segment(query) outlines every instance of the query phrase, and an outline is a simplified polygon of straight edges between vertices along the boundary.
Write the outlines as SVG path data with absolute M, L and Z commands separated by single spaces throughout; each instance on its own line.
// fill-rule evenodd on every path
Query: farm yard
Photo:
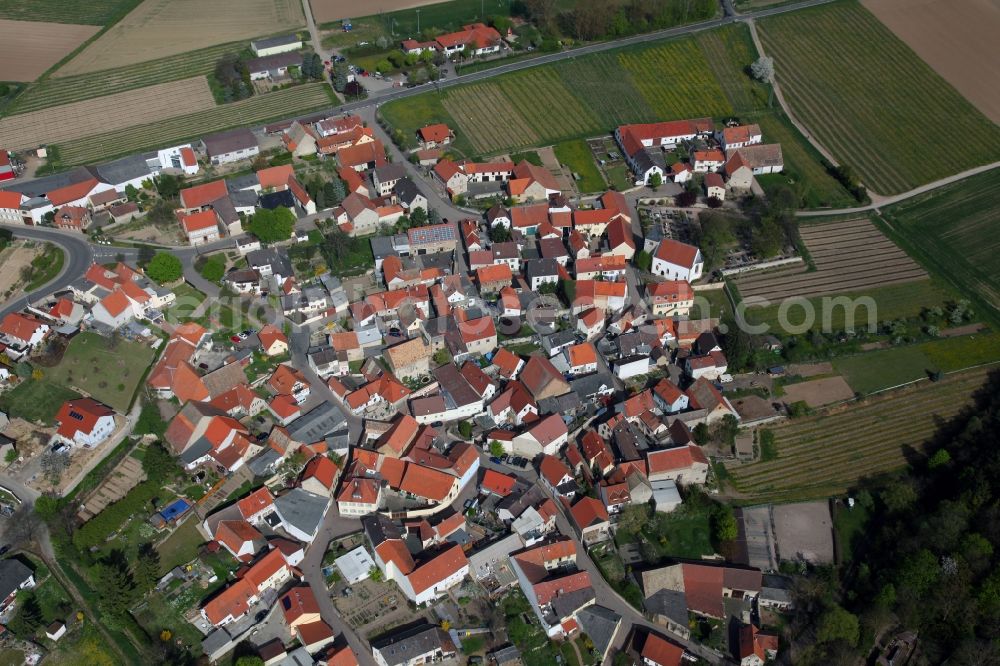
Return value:
M 1000 123 L 1000 73 L 995 66 L 996 36 L 1000 31 L 1000 5 L 974 0 L 932 0 L 915 3 L 904 0 L 863 0 L 863 5 L 870 11 L 984 114 L 995 122 Z
M 753 502 L 776 502 L 828 497 L 846 492 L 863 478 L 875 476 L 905 466 L 910 456 L 922 454 L 924 445 L 942 421 L 953 417 L 969 404 L 972 394 L 983 385 L 987 372 L 984 368 L 947 377 L 934 385 L 926 383 L 881 397 L 871 398 L 862 404 L 841 407 L 773 429 L 778 455 L 775 460 L 727 466 L 733 485 L 741 498 Z
M 831 4 L 764 19 L 757 24 L 765 52 L 775 59 L 776 77 L 794 114 L 837 159 L 852 167 L 865 185 L 880 194 L 894 194 L 993 160 L 1000 151 L 1000 129 L 988 120 L 862 6 L 852 1 Z
M 143 150 L 172 144 L 242 125 L 260 124 L 327 107 L 332 103 L 325 83 L 312 83 L 293 87 L 184 115 L 175 116 L 156 122 L 133 126 L 117 131 L 98 134 L 59 144 L 60 154 L 64 166 L 87 164 Z
M 72 75 L 103 70 L 189 52 L 223 43 L 296 30 L 305 25 L 301 0 L 216 0 L 212 2 L 201 0 L 144 0 L 141 4 L 92 43 L 59 71 L 59 75 Z
M 0 122 L 0 143 L 14 149 L 24 149 L 46 144 L 61 144 L 92 135 L 113 132 L 133 126 L 138 122 L 149 123 L 180 115 L 213 108 L 215 102 L 205 77 L 195 77 L 147 87 L 3 118 Z M 67 122 L 66 118 L 72 118 L 74 122 Z
M 211 74 L 218 60 L 227 53 L 237 53 L 246 48 L 246 42 L 236 42 L 138 64 L 87 74 L 51 77 L 32 85 L 14 100 L 7 110 L 7 114 L 18 114 L 94 98 L 107 94 L 118 93 L 168 82 Z
M 864 296 L 864 290 L 927 279 L 927 273 L 866 219 L 803 226 L 799 231 L 817 270 L 809 272 L 803 264 L 797 264 L 792 267 L 761 271 L 734 278 L 742 299 L 764 298 L 773 303 L 794 297 L 798 300 L 825 295 L 853 293 Z M 865 307 L 858 309 L 859 316 L 866 316 Z M 791 310 L 802 310 L 798 305 Z M 878 320 L 885 319 L 879 314 Z
M 934 273 L 946 279 L 966 298 L 972 299 L 982 315 L 994 322 L 1000 321 L 1000 287 L 996 278 L 1000 271 L 1000 235 L 997 230 L 1000 219 L 1000 172 L 994 170 L 884 209 L 879 219 L 888 235 L 896 240 Z
M 100 29 L 96 26 L 61 23 L 30 22 L 0 19 L 0 37 L 9 55 L 0 62 L 0 80 L 23 82 L 33 81 L 92 36 Z
M 10 19 L 38 22 L 48 21 L 71 24 L 84 24 L 102 26 L 107 24 L 139 3 L 142 0 L 30 0 L 9 0 L 0 4 L 0 17 Z

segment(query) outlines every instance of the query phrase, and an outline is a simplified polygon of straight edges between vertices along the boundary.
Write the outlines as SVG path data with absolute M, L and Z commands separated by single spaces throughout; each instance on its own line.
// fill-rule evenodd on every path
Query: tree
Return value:
M 12 448 L 5 454 L 4 460 L 7 464 L 11 464 L 18 459 L 19 455 L 16 449 Z
M 710 434 L 708 426 L 703 422 L 699 422 L 692 431 L 692 435 L 696 443 L 700 445 L 706 444 L 710 439 Z
M 59 499 L 50 495 L 42 495 L 35 500 L 34 507 L 35 514 L 44 521 L 49 522 L 57 516 L 60 510 L 62 505 Z
M 164 448 L 160 443 L 153 443 L 147 449 L 142 462 L 143 469 L 146 474 L 148 479 L 159 482 L 164 481 L 168 481 L 176 475 L 179 469 L 175 460 Z
M 53 486 L 58 485 L 61 479 L 62 474 L 68 465 L 68 455 L 65 453 L 57 453 L 49 450 L 42 454 L 40 461 L 40 467 L 47 481 Z
M 472 432 L 472 424 L 465 420 L 463 420 L 458 423 L 458 428 L 459 432 L 463 438 L 467 440 L 471 438 Z
M 263 209 L 258 211 L 251 217 L 247 230 L 255 236 L 263 243 L 272 243 L 289 239 L 294 229 L 295 217 L 291 210 L 283 207 L 279 207 L 272 210 Z
M 159 579 L 160 564 L 160 560 L 158 552 L 150 541 L 140 545 L 138 552 L 133 575 L 138 589 L 145 592 L 153 589 Z
M 183 177 L 166 174 L 161 174 L 156 181 L 156 190 L 163 199 L 175 199 L 179 196 L 179 192 L 182 188 L 184 184 Z
M 343 181 L 338 178 L 335 178 L 324 185 L 323 190 L 327 205 L 332 206 L 339 204 L 347 196 L 346 187 Z
M 757 80 L 764 83 L 771 83 L 774 77 L 775 70 L 774 66 L 774 62 L 772 58 L 768 56 L 760 56 L 750 67 L 751 75 Z
M 733 510 L 728 506 L 720 504 L 714 508 L 712 515 L 713 535 L 718 543 L 724 543 L 732 541 L 736 539 L 738 535 L 738 527 Z
M 510 241 L 511 236 L 509 228 L 501 224 L 491 225 L 489 232 L 490 240 L 495 243 Z
M 42 625 L 44 620 L 41 607 L 34 592 L 30 590 L 24 590 L 17 593 L 17 609 L 15 614 L 8 625 L 8 629 L 17 636 L 24 639 L 30 639 Z
M 489 446 L 490 452 L 493 457 L 499 457 L 505 454 L 506 452 L 503 446 L 500 442 L 496 440 L 492 440 Z
M 758 227 L 754 232 L 751 244 L 752 251 L 761 259 L 767 259 L 776 256 L 782 251 L 784 244 L 784 232 L 773 218 L 768 217 L 761 220 Z
M 675 196 L 675 202 L 678 207 L 686 208 L 694 205 L 697 201 L 697 192 L 686 190 Z
M 99 603 L 101 610 L 117 620 L 125 618 L 134 599 L 135 582 L 129 569 L 127 561 L 123 552 L 116 549 L 106 558 L 94 565 L 94 570 L 98 593 L 100 597 Z
M 839 605 L 833 605 L 822 614 L 817 629 L 817 639 L 820 643 L 841 640 L 852 646 L 857 646 L 859 638 L 859 625 L 857 617 Z
M 617 528 L 633 535 L 638 534 L 649 521 L 650 518 L 648 506 L 639 504 L 641 505 L 629 505 L 625 507 L 619 515 Z
M 164 251 L 160 251 L 155 254 L 146 266 L 145 272 L 148 277 L 159 283 L 171 283 L 177 281 L 183 275 L 183 268 L 180 259 L 168 252 Z
M 416 207 L 409 214 L 411 225 L 416 227 L 423 226 L 427 223 L 427 211 L 423 208 Z
M 634 262 L 635 266 L 641 270 L 648 272 L 651 270 L 652 255 L 649 252 L 641 251 L 635 255 Z
M 221 281 L 225 274 L 226 264 L 224 257 L 220 255 L 212 255 L 214 256 L 200 258 L 196 267 L 200 275 L 205 279 L 214 283 Z
M 264 662 L 262 658 L 258 656 L 248 655 L 244 655 L 235 660 L 234 666 L 263 666 Z
M 649 178 L 649 185 L 651 189 L 655 190 L 663 184 L 663 179 L 662 175 L 658 172 L 654 172 Z
M 347 89 L 349 71 L 347 62 L 338 62 L 333 65 L 331 73 L 331 80 L 336 91 L 342 93 Z
M 369 571 L 369 577 L 372 581 L 377 583 L 382 581 L 384 577 L 382 572 L 377 566 L 373 565 Z
M 128 201 L 133 202 L 137 202 L 139 194 L 139 190 L 135 186 L 128 184 L 125 189 L 125 193 Z
M 134 434 L 141 435 L 150 434 L 158 437 L 162 437 L 166 430 L 167 424 L 163 419 L 157 406 L 153 403 L 149 402 L 145 402 L 141 410 L 139 417 L 133 430 Z
M 724 318 L 722 323 L 726 332 L 722 335 L 721 346 L 729 366 L 737 370 L 745 370 L 751 367 L 753 359 L 752 341 L 750 335 L 740 327 L 733 315 L 727 314 Z

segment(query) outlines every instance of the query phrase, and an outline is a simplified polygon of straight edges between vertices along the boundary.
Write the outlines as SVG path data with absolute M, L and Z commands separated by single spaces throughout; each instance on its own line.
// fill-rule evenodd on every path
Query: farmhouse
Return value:
M 638 181 L 648 185 L 655 173 L 662 179 L 667 168 L 662 153 L 663 149 L 674 149 L 681 141 L 689 141 L 699 136 L 710 134 L 714 128 L 710 118 L 618 126 L 615 131 L 615 137 Z M 658 149 L 649 152 L 649 148 Z
M 274 55 L 298 50 L 302 48 L 302 42 L 297 35 L 285 35 L 251 41 L 250 47 L 254 54 L 259 57 Z
M 219 224 L 220 220 L 215 210 L 204 210 L 199 212 L 182 216 L 181 221 L 182 228 L 190 245 L 199 245 L 215 241 L 220 239 Z
M 723 151 L 741 148 L 753 144 L 758 144 L 762 142 L 762 134 L 759 125 L 755 124 L 727 127 L 716 133 L 716 137 Z
M 254 157 L 259 154 L 259 146 L 256 138 L 249 129 L 237 129 L 209 136 L 202 139 L 205 150 L 213 165 L 227 164 Z
M 256 58 L 249 60 L 246 64 L 251 80 L 273 79 L 287 77 L 289 67 L 300 67 L 302 63 L 302 54 L 297 52 L 284 52 Z
M 420 128 L 417 132 L 418 140 L 422 149 L 430 149 L 450 144 L 455 135 L 447 124 L 440 123 L 430 125 Z
M 434 41 L 426 42 L 418 42 L 412 39 L 403 40 L 400 45 L 402 50 L 408 54 L 418 55 L 426 51 L 437 50 L 449 56 L 468 49 L 468 54 L 475 55 L 483 55 L 500 52 L 502 43 L 501 36 L 495 29 L 480 22 L 463 26 L 461 31 L 440 35 Z
M 729 189 L 735 191 L 745 191 L 750 189 L 754 176 L 773 173 L 780 173 L 783 169 L 783 158 L 780 144 L 756 144 L 733 150 L 728 153 L 724 169 L 727 176 Z

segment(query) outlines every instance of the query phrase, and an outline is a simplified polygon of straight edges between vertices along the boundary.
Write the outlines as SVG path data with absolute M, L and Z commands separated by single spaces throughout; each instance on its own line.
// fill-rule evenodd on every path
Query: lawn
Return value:
M 1000 170 L 993 170 L 882 210 L 880 228 L 927 269 L 950 283 L 958 293 L 973 301 L 980 313 L 995 323 L 1000 323 L 1000 288 L 996 279 L 1000 271 L 1000 234 L 995 233 L 1000 221 Z
M 87 164 L 165 145 L 170 145 L 235 127 L 261 124 L 328 107 L 337 102 L 331 98 L 332 92 L 327 84 L 318 82 L 299 85 L 200 111 L 174 117 L 154 123 L 136 125 L 123 130 L 95 135 L 64 143 L 58 147 L 63 166 Z
M 606 169 L 606 173 L 611 187 L 618 191 L 624 191 L 629 189 L 634 186 L 631 174 L 627 166 L 623 163 Z
M 60 363 L 54 367 L 44 369 L 46 379 L 66 387 L 75 386 L 121 413 L 127 412 L 137 388 L 154 359 L 155 353 L 149 346 L 125 340 L 118 341 L 115 347 L 109 346 L 109 339 L 94 333 L 84 332 L 72 339 Z
M 197 557 L 199 548 L 205 540 L 197 529 L 197 516 L 188 519 L 183 523 L 165 540 L 158 545 L 157 549 L 160 555 L 161 569 L 164 574 L 174 567 L 188 562 Z
M 0 666 L 23 666 L 25 656 L 23 652 L 12 648 L 0 649 Z
M 61 248 L 50 243 L 46 243 L 42 254 L 33 259 L 31 263 L 32 270 L 31 279 L 25 287 L 27 293 L 42 287 L 55 278 L 62 270 L 65 260 L 65 253 Z
M 703 290 L 699 290 L 695 292 L 695 304 L 690 313 L 690 319 L 711 318 L 721 318 L 724 313 L 731 311 L 731 306 L 725 289 L 716 289 L 712 290 L 707 289 Z
M 186 594 L 174 599 L 170 593 L 153 592 L 145 598 L 141 605 L 133 610 L 133 615 L 138 623 L 143 627 L 150 636 L 158 636 L 164 630 L 169 630 L 173 636 L 173 640 L 178 640 L 193 650 L 195 654 L 201 654 L 201 641 L 205 638 L 193 624 L 184 619 L 183 614 L 188 608 L 181 605 L 185 600 Z
M 28 3 L 24 0 L 9 0 L 0 5 L 0 18 L 29 21 L 71 23 L 103 26 L 116 21 L 142 1 L 140 0 L 32 0 Z
M 847 563 L 851 561 L 857 545 L 855 540 L 863 540 L 865 530 L 870 514 L 869 510 L 856 503 L 853 508 L 836 501 L 833 516 L 835 537 L 838 545 L 838 552 L 842 563 Z
M 580 176 L 576 182 L 580 193 L 592 193 L 605 191 L 607 186 L 597 166 L 592 153 L 586 141 L 581 139 L 561 143 L 554 146 L 554 150 L 556 157 L 563 165 L 571 170 L 574 176 Z
M 834 369 L 845 378 L 852 389 L 859 393 L 865 394 L 927 377 L 928 373 L 937 369 L 926 355 L 919 345 L 910 345 L 876 351 L 834 359 L 833 364 Z
M 661 556 L 697 559 L 705 555 L 710 555 L 715 552 L 711 542 L 711 503 L 691 501 L 689 496 L 682 505 L 670 513 L 655 512 L 649 525 L 644 529 L 644 533 L 659 548 Z
M 764 50 L 775 59 L 776 77 L 793 112 L 838 160 L 852 167 L 865 185 L 882 194 L 894 194 L 996 159 L 1000 151 L 1000 129 L 987 119 L 858 2 L 851 0 L 767 18 L 757 22 Z M 927 131 L 931 127 L 948 127 L 947 131 Z M 971 140 L 955 141 L 955 137 L 975 137 Z
M 56 414 L 65 401 L 80 398 L 79 394 L 60 385 L 45 379 L 40 380 L 26 379 L 12 390 L 0 396 L 0 411 L 32 421 L 38 421 L 48 424 L 52 424 Z
M 176 297 L 176 301 L 168 308 L 164 314 L 171 321 L 181 321 L 190 318 L 192 313 L 205 299 L 205 294 L 186 283 L 184 283 L 172 289 Z
M 774 460 L 737 465 L 727 468 L 734 487 L 740 494 L 740 500 L 750 503 L 824 498 L 845 493 L 862 479 L 872 478 L 907 465 L 922 454 L 926 442 L 932 438 L 940 424 L 952 418 L 968 405 L 972 395 L 983 385 L 988 372 L 985 368 L 948 376 L 936 383 L 923 382 L 913 387 L 870 398 L 866 401 L 829 413 L 821 411 L 814 416 L 794 420 L 772 429 L 779 454 Z

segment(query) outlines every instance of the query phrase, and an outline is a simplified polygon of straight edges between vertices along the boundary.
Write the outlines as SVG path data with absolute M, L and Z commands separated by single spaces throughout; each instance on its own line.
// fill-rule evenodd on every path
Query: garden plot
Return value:
M 121 499 L 133 488 L 146 478 L 141 461 L 131 455 L 127 455 L 105 478 L 99 486 L 83 500 L 81 509 L 76 516 L 84 523 L 103 511 L 105 507 Z
M 215 102 L 205 77 L 201 76 L 165 83 L 8 117 L 0 120 L 0 144 L 14 150 L 31 148 L 45 144 L 60 144 L 82 138 L 128 128 L 139 123 L 150 123 L 215 107 Z
M 7 55 L 0 62 L 0 80 L 21 82 L 33 81 L 97 32 L 99 27 L 91 25 L 77 25 L 62 23 L 29 22 L 2 19 L 0 23 L 0 37 Z
M 808 273 L 804 266 L 754 273 L 736 279 L 740 294 L 745 299 L 749 297 L 762 297 L 772 302 L 791 297 L 809 298 L 822 295 L 861 291 L 865 289 L 922 280 L 928 277 L 925 271 L 866 219 L 848 221 L 802 227 L 800 232 L 817 270 Z

